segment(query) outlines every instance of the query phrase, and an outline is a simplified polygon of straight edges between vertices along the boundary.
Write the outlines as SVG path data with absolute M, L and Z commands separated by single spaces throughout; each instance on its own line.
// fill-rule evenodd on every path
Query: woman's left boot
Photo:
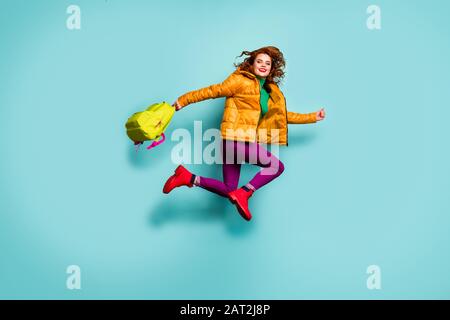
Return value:
M 163 193 L 167 194 L 175 188 L 181 186 L 187 186 L 191 188 L 193 185 L 194 175 L 181 165 L 179 165 L 176 169 L 174 175 L 171 176 L 166 182 L 163 188 Z
M 228 193 L 228 196 L 232 203 L 236 205 L 237 209 L 240 214 L 245 220 L 250 221 L 252 217 L 252 216 L 248 208 L 248 200 L 252 195 L 254 191 L 248 188 L 246 188 L 242 187 L 242 188 L 232 191 Z

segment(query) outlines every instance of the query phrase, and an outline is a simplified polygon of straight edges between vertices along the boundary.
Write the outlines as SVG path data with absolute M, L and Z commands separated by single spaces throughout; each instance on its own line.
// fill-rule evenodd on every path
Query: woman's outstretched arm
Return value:
M 301 124 L 314 123 L 318 121 L 323 120 L 325 117 L 325 111 L 323 108 L 315 112 L 304 114 L 299 113 L 291 112 L 288 111 L 288 124 Z
M 229 97 L 233 96 L 238 89 L 241 83 L 236 75 L 232 74 L 221 83 L 212 85 L 207 87 L 192 91 L 189 92 L 180 96 L 174 104 L 177 110 L 178 110 L 190 104 L 202 101 L 208 99 L 213 99 L 221 97 Z

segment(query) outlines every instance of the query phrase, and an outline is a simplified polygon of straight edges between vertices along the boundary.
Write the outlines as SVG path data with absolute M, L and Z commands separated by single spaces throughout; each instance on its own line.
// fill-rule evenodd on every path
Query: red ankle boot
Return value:
M 166 182 L 163 188 L 163 193 L 167 194 L 171 191 L 176 187 L 182 186 L 184 185 L 190 187 L 194 186 L 193 185 L 192 178 L 193 175 L 185 168 L 181 165 L 180 165 L 175 169 L 175 174 L 170 177 L 169 178 Z
M 246 191 L 245 189 L 241 188 L 236 190 L 235 190 L 228 193 L 228 196 L 232 203 L 236 205 L 238 211 L 243 218 L 248 221 L 251 220 L 252 216 L 248 208 L 248 199 L 252 196 L 253 192 L 253 190 Z

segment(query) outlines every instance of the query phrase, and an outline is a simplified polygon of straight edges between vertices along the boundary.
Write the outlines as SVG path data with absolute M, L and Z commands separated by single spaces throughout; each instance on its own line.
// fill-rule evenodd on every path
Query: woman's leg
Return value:
M 284 170 L 284 165 L 278 158 L 263 147 L 257 143 L 222 140 L 223 177 L 224 182 L 214 179 L 195 175 L 194 184 L 224 197 L 228 197 L 228 193 L 237 189 L 240 174 L 241 162 L 244 161 L 250 164 L 255 164 L 264 168 L 254 176 L 249 183 L 244 186 L 245 189 L 257 190 L 279 176 Z
M 220 181 L 216 179 L 200 176 L 196 176 L 194 184 L 224 197 L 228 197 L 228 193 L 238 188 L 241 165 L 240 163 L 235 163 L 235 161 L 226 161 L 227 154 L 233 156 L 235 153 L 235 148 L 234 144 L 226 143 L 222 139 L 222 155 L 223 165 L 222 163 L 223 178 L 224 182 Z
M 243 218 L 248 221 L 251 220 L 252 216 L 248 206 L 248 201 L 254 191 L 260 188 L 280 175 L 284 170 L 284 165 L 279 159 L 257 143 L 243 142 L 236 142 L 234 149 L 237 158 L 235 163 L 240 163 L 243 159 L 246 163 L 255 164 L 263 168 L 262 170 L 255 175 L 251 181 L 241 188 L 231 191 L 228 195 L 230 199 L 236 206 L 238 211 Z
M 284 164 L 274 155 L 258 143 L 249 143 L 246 145 L 245 152 L 246 160 L 248 163 L 255 164 L 263 168 L 262 170 L 255 175 L 246 186 L 248 188 L 254 191 L 258 189 L 267 184 L 276 178 L 281 175 L 284 170 Z
M 240 169 L 240 164 L 223 164 L 223 172 L 224 182 L 211 178 L 201 176 L 197 176 L 199 180 L 196 182 L 194 184 L 219 195 L 224 197 L 228 197 L 228 193 L 236 189 L 239 181 Z

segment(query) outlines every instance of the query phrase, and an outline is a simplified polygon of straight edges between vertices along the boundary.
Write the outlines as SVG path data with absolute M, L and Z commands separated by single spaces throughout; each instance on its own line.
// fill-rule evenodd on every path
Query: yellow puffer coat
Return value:
M 269 144 L 273 143 L 283 145 L 288 145 L 288 124 L 299 124 L 312 123 L 316 122 L 316 113 L 303 114 L 292 112 L 288 112 L 286 108 L 286 101 L 284 95 L 276 84 L 270 84 L 271 89 L 267 113 L 260 119 L 261 108 L 260 105 L 260 84 L 258 78 L 252 73 L 237 68 L 231 75 L 220 84 L 216 84 L 197 90 L 186 93 L 178 98 L 178 103 L 182 106 L 213 98 L 226 97 L 225 106 L 221 127 L 221 135 L 223 139 L 230 140 L 257 142 Z

